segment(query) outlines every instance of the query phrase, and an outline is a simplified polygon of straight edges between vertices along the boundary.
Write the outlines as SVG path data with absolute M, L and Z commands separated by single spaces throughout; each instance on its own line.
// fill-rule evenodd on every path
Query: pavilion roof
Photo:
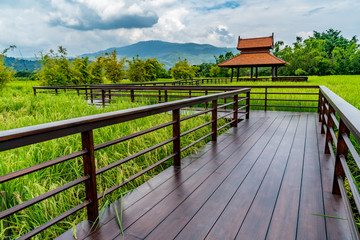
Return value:
M 219 67 L 242 67 L 261 66 L 282 66 L 287 64 L 289 65 L 290 64 L 282 60 L 267 52 L 261 52 L 259 53 L 253 53 L 241 54 L 237 56 L 222 63 L 218 64 Z
M 264 48 L 268 49 L 273 48 L 273 36 L 268 36 L 270 37 L 253 38 L 241 39 L 239 36 L 237 48 L 238 50 L 247 49 L 253 49 Z

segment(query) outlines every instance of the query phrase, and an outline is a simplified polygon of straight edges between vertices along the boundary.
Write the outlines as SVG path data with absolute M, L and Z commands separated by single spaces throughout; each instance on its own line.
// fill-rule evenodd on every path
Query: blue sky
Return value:
M 61 45 L 67 48 L 70 56 L 75 56 L 85 53 L 94 52 L 112 47 L 118 47 L 146 40 L 160 40 L 172 42 L 190 42 L 211 44 L 217 46 L 235 47 L 238 36 L 249 37 L 269 36 L 274 32 L 276 41 L 280 40 L 288 44 L 294 43 L 296 36 L 306 37 L 312 34 L 313 30 L 320 32 L 333 28 L 341 31 L 344 36 L 350 38 L 355 35 L 360 36 L 360 0 L 354 0 L 261 0 L 222 1 L 186 0 L 0 0 L 0 51 L 12 44 L 19 48 L 7 55 L 19 57 L 19 49 L 24 57 L 33 57 L 41 51 L 46 52 Z

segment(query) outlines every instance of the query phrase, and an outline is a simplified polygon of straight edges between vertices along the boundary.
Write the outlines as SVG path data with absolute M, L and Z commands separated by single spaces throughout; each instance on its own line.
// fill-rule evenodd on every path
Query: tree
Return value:
M 10 47 L 3 50 L 0 54 L 0 89 L 2 89 L 5 85 L 7 83 L 13 80 L 14 78 L 14 71 L 11 69 L 13 68 L 6 67 L 5 62 L 5 56 L 8 50 L 10 50 L 16 48 L 16 46 L 15 45 L 11 45 Z
M 104 58 L 103 60 L 103 64 L 105 72 L 105 75 L 107 79 L 114 83 L 117 83 L 121 81 L 125 76 L 125 72 L 124 67 L 126 59 L 124 58 L 123 58 L 118 61 L 117 58 L 117 53 L 115 49 L 114 51 L 109 54 L 107 53 Z
M 191 79 L 195 77 L 196 75 L 197 70 L 198 72 L 199 67 L 195 66 L 190 66 L 187 60 L 181 60 L 179 57 L 179 61 L 170 69 L 170 75 L 175 79 Z
M 89 84 L 99 84 L 103 83 L 104 74 L 103 65 L 103 56 L 98 56 L 95 61 L 92 61 L 89 65 L 90 76 L 90 80 Z
M 164 77 L 168 76 L 167 71 L 162 67 L 166 64 L 159 63 L 156 58 L 152 58 L 152 59 L 149 58 L 145 60 L 140 59 L 138 55 L 135 57 L 130 61 L 128 61 L 129 67 L 127 71 L 127 75 L 129 79 L 133 82 L 141 82 L 154 81 L 158 79 L 156 78 L 163 77 Z
M 88 57 L 86 57 L 82 59 L 80 58 L 76 58 L 76 59 L 72 61 L 72 70 L 73 74 L 72 83 L 76 85 L 85 84 L 91 83 L 90 82 L 91 74 L 90 72 L 89 61 Z

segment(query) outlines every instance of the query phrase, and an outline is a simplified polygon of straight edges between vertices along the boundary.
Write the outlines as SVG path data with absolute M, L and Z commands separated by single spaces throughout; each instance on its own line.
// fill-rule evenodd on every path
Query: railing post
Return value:
M 177 154 L 174 157 L 174 166 L 180 166 L 181 164 L 181 158 L 180 139 L 180 109 L 176 109 L 174 110 L 173 111 L 173 122 L 174 120 L 173 127 L 173 138 L 175 138 L 175 140 L 173 142 L 173 150 L 174 154 Z
M 105 90 L 102 89 L 101 91 L 102 95 L 102 104 L 104 108 L 105 106 Z
M 130 90 L 131 103 L 132 102 L 134 102 L 134 90 Z
M 234 106 L 233 121 L 234 119 L 233 127 L 237 127 L 238 123 L 238 95 L 234 95 Z
M 246 102 L 247 107 L 246 108 L 246 119 L 249 119 L 250 115 L 250 92 L 247 92 L 246 97 L 247 97 Z
M 325 103 L 328 101 L 323 97 L 322 100 L 322 108 L 321 115 L 322 113 L 321 122 L 322 122 L 321 125 L 321 134 L 325 134 L 325 131 L 324 126 L 326 126 L 325 115 L 327 110 L 326 109 Z
M 217 114 L 217 100 L 213 100 L 212 103 L 212 141 L 217 141 L 217 117 L 218 119 Z
M 344 180 L 345 176 L 344 170 L 340 161 L 340 156 L 343 155 L 346 160 L 348 153 L 348 148 L 343 138 L 343 134 L 347 134 L 349 137 L 350 132 L 349 130 L 341 119 L 340 120 L 338 132 L 338 137 L 335 164 L 332 193 L 337 194 L 341 194 L 337 179 L 338 176 L 341 176 Z
M 86 195 L 87 199 L 91 201 L 91 202 L 87 207 L 88 220 L 92 221 L 96 221 L 98 217 L 98 201 L 97 197 L 96 176 L 95 162 L 94 149 L 93 134 L 92 130 L 84 132 L 81 133 L 82 141 L 82 147 L 88 151 L 83 157 L 84 165 L 84 174 L 91 178 L 85 182 Z
M 90 89 L 90 95 L 91 103 L 93 104 L 94 103 L 93 94 L 93 89 Z
M 335 112 L 332 106 L 328 103 L 329 108 L 327 112 L 328 124 L 327 122 L 326 132 L 325 153 L 328 154 L 330 153 L 330 149 L 328 144 L 330 140 L 331 141 L 333 142 L 332 136 L 329 130 L 334 128 L 334 122 L 330 114 Z
M 164 91 L 165 95 L 164 98 L 165 102 L 168 102 L 168 99 L 167 90 Z
M 111 90 L 108 90 L 108 94 L 109 104 L 111 103 L 111 98 L 112 100 L 111 95 Z
M 322 122 L 323 114 L 323 96 L 319 88 L 319 94 L 318 105 L 319 121 L 320 122 Z
M 267 91 L 268 93 L 268 89 L 269 88 L 265 87 L 265 111 L 267 111 L 267 100 L 268 96 Z
M 58 88 L 55 88 L 55 92 L 57 96 L 58 94 Z
M 34 95 L 35 97 L 37 93 L 35 92 L 37 91 L 34 87 L 33 89 Z
M 158 93 L 159 94 L 158 98 L 158 102 L 161 103 L 161 90 L 159 90 Z
M 80 97 L 80 94 L 79 89 L 76 89 L 78 97 L 79 95 Z
M 85 97 L 87 101 L 88 99 L 88 92 L 86 87 L 85 89 Z

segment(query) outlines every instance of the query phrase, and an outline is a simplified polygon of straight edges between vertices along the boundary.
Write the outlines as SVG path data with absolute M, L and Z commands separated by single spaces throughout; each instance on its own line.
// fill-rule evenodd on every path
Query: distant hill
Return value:
M 5 57 L 5 62 L 6 66 L 11 67 L 16 71 L 33 71 L 38 69 L 41 67 L 41 63 L 35 60 L 18 59 L 13 57 Z
M 186 59 L 193 65 L 198 65 L 205 62 L 210 63 L 215 61 L 214 56 L 218 56 L 227 52 L 228 51 L 232 51 L 235 55 L 238 51 L 234 48 L 216 47 L 212 45 L 207 44 L 185 43 L 174 43 L 159 41 L 143 41 L 134 44 L 122 47 L 116 47 L 93 53 L 84 54 L 80 57 L 85 57 L 86 56 L 93 60 L 96 57 L 116 50 L 119 57 L 126 57 L 130 59 L 138 54 L 140 58 L 156 58 L 160 62 L 166 64 L 167 67 L 172 67 L 176 61 L 177 63 L 179 57 L 182 59 Z
M 224 54 L 229 51 L 233 52 L 234 54 L 239 52 L 234 48 L 218 47 L 208 44 L 184 43 L 174 43 L 159 41 L 142 41 L 128 46 L 111 48 L 93 53 L 82 54 L 80 57 L 89 57 L 91 61 L 96 57 L 111 52 L 116 49 L 119 57 L 125 57 L 129 59 L 137 55 L 141 58 L 155 58 L 160 62 L 165 64 L 167 68 L 172 67 L 179 57 L 183 60 L 186 59 L 193 65 L 198 65 L 204 63 L 214 63 L 215 59 L 214 56 L 219 56 L 220 54 Z M 17 71 L 33 71 L 38 69 L 41 67 L 41 63 L 35 60 L 19 59 L 11 57 L 5 57 L 5 64 Z

